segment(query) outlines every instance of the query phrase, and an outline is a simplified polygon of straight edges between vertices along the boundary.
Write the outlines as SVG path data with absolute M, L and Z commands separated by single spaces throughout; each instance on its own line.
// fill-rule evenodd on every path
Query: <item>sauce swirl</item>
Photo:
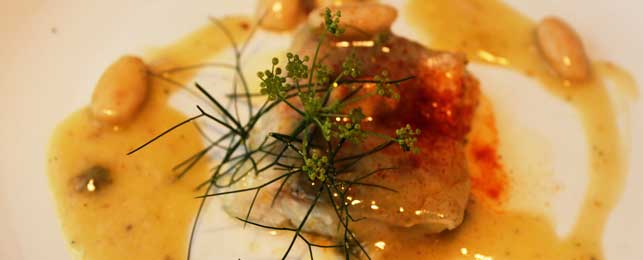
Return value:
M 199 204 L 194 197 L 202 194 L 194 189 L 209 177 L 208 164 L 205 160 L 197 163 L 189 173 L 178 179 L 172 169 L 179 163 L 204 148 L 200 133 L 194 125 L 186 125 L 163 137 L 144 149 L 129 156 L 125 155 L 146 141 L 187 118 L 169 105 L 168 99 L 180 88 L 159 77 L 183 83 L 194 77 L 197 70 L 188 70 L 166 75 L 157 75 L 162 71 L 206 62 L 229 45 L 222 31 L 211 23 L 168 46 L 156 50 L 147 55 L 148 69 L 152 75 L 147 99 L 142 106 L 142 110 L 130 122 L 114 126 L 100 123 L 92 115 L 89 107 L 82 108 L 65 119 L 54 131 L 48 147 L 48 175 L 64 234 L 75 259 L 156 259 L 171 260 L 184 259 L 187 253 L 189 231 Z M 247 18 L 226 18 L 222 22 L 237 40 L 246 37 L 249 31 Z

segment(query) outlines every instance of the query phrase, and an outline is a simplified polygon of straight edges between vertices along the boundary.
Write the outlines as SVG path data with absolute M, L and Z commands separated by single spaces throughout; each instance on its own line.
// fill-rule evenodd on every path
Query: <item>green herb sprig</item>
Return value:
M 178 71 L 211 66 L 230 68 L 236 73 L 231 94 L 227 96 L 232 102 L 233 109 L 227 108 L 199 84 L 195 85 L 197 92 L 209 102 L 214 113 L 197 106 L 199 114 L 175 125 L 129 153 L 136 152 L 177 128 L 202 118 L 225 128 L 225 132 L 216 138 L 208 138 L 210 144 L 175 167 L 178 179 L 188 173 L 196 163 L 216 149 L 223 153 L 218 164 L 213 168 L 211 177 L 196 188 L 204 190 L 197 216 L 190 239 L 191 247 L 202 208 L 207 198 L 245 192 L 253 192 L 254 196 L 244 218 L 236 218 L 244 223 L 267 229 L 287 231 L 294 233 L 289 246 L 281 258 L 286 260 L 295 242 L 300 238 L 308 247 L 310 258 L 314 258 L 312 247 L 335 248 L 342 251 L 347 260 L 359 252 L 369 260 L 369 254 L 350 227 L 352 222 L 361 221 L 352 217 L 347 201 L 348 191 L 353 185 L 398 192 L 387 187 L 364 182 L 365 179 L 379 172 L 394 169 L 390 167 L 378 169 L 353 179 L 342 177 L 359 161 L 396 143 L 405 151 L 419 152 L 416 144 L 420 131 L 408 125 L 396 131 L 396 136 L 391 137 L 363 130 L 360 124 L 366 117 L 360 107 L 345 111 L 349 104 L 353 105 L 373 95 L 372 93 L 361 94 L 362 84 L 376 84 L 376 94 L 389 98 L 399 98 L 396 86 L 414 76 L 391 80 L 385 70 L 379 75 L 362 75 L 361 62 L 354 53 L 346 57 L 337 74 L 319 61 L 318 55 L 327 35 L 340 36 L 345 30 L 340 24 L 341 13 L 326 9 L 324 13 L 324 31 L 321 35 L 312 58 L 291 53 L 287 53 L 283 70 L 277 57 L 271 60 L 269 69 L 258 72 L 257 76 L 261 80 L 259 93 L 251 93 L 245 76 L 241 69 L 241 57 L 257 26 L 253 27 L 248 39 L 240 48 L 223 24 L 215 18 L 210 19 L 223 31 L 232 44 L 235 54 L 235 64 L 205 64 L 172 69 L 155 76 L 175 85 L 181 85 L 165 75 Z M 297 177 L 305 178 L 316 187 L 306 215 L 298 224 L 291 228 L 277 227 L 250 221 L 251 214 L 259 192 L 270 185 L 280 185 L 271 203 L 276 201 L 289 179 Z M 327 245 L 312 243 L 303 231 L 309 217 L 323 196 L 327 196 L 344 236 L 339 244 Z M 263 138 L 260 144 L 253 146 L 249 144 L 250 134 L 262 117 L 279 105 L 286 105 L 302 117 L 290 133 L 271 133 Z M 368 135 L 382 138 L 383 142 L 372 149 L 352 154 L 338 156 L 347 142 L 359 145 Z M 229 190 L 243 178 L 259 175 L 267 171 L 282 172 L 272 179 L 255 187 Z M 331 100 L 332 92 L 339 87 L 350 88 L 349 94 L 339 100 Z M 238 102 L 243 99 L 248 107 L 247 117 L 243 120 L 239 115 Z M 265 99 L 255 111 L 252 101 L 255 97 Z M 241 83 L 243 91 L 239 93 L 237 81 Z

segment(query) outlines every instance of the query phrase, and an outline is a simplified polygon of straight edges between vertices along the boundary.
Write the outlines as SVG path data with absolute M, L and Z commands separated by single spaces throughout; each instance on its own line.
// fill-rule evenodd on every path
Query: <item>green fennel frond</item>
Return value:
M 287 73 L 286 76 L 296 82 L 300 80 L 300 79 L 304 79 L 308 78 L 308 73 L 309 69 L 306 64 L 309 60 L 309 56 L 305 56 L 302 60 L 297 54 L 293 54 L 289 52 L 287 55 L 287 64 L 285 68 Z
M 362 63 L 371 60 L 358 57 L 355 51 L 344 57 L 342 63 L 331 66 L 323 64 L 318 58 L 320 48 L 324 43 L 326 33 L 339 37 L 345 30 L 340 24 L 341 12 L 333 12 L 327 8 L 324 14 L 324 32 L 317 43 L 315 54 L 312 58 L 287 52 L 285 67 L 279 67 L 279 58 L 273 58 L 269 69 L 258 72 L 260 93 L 251 93 L 239 59 L 246 45 L 235 49 L 236 63 L 232 66 L 245 92 L 238 93 L 234 82 L 230 102 L 236 106 L 239 100 L 247 102 L 248 112 L 246 117 L 238 115 L 238 110 L 231 111 L 198 84 L 197 88 L 212 104 L 218 114 L 210 113 L 198 106 L 200 114 L 177 124 L 131 152 L 139 150 L 177 128 L 197 120 L 208 120 L 212 123 L 225 126 L 225 131 L 220 136 L 211 139 L 209 145 L 175 167 L 181 177 L 187 173 L 195 163 L 217 150 L 217 164 L 212 170 L 211 177 L 205 180 L 197 189 L 204 188 L 201 202 L 190 238 L 191 247 L 197 223 L 206 198 L 246 192 L 255 193 L 244 218 L 237 218 L 245 223 L 264 228 L 293 232 L 291 243 L 282 258 L 287 258 L 296 240 L 303 240 L 308 247 L 311 259 L 313 259 L 312 247 L 341 249 L 348 260 L 360 252 L 365 258 L 370 259 L 368 252 L 350 228 L 350 223 L 359 220 L 352 217 L 346 201 L 350 187 L 359 185 L 390 190 L 382 186 L 343 179 L 340 174 L 349 170 L 351 166 L 363 158 L 383 150 L 392 145 L 399 144 L 404 151 L 419 152 L 416 145 L 420 130 L 407 125 L 397 130 L 394 137 L 363 130 L 363 120 L 368 117 L 359 106 L 360 102 L 368 99 L 375 94 L 362 91 L 366 84 L 376 84 L 376 94 L 392 98 L 400 98 L 395 87 L 414 76 L 391 80 L 387 71 L 383 71 L 378 75 L 364 75 Z M 274 227 L 251 221 L 252 210 L 255 203 L 263 203 L 255 199 L 261 190 L 271 185 L 280 186 L 272 199 L 273 205 L 284 189 L 296 178 L 314 183 L 316 191 L 305 216 L 291 227 Z M 341 244 L 322 245 L 313 243 L 307 239 L 303 230 L 312 211 L 320 203 L 328 203 L 333 208 L 344 234 Z M 262 117 L 277 107 L 284 104 L 302 116 L 297 119 L 293 130 L 285 133 L 271 132 L 258 145 L 249 139 Z M 359 145 L 368 135 L 384 137 L 385 142 L 373 148 L 348 154 L 339 151 L 350 143 Z M 275 177 L 254 187 L 234 188 L 235 184 L 247 177 L 257 176 L 268 171 L 282 171 Z M 263 97 L 263 105 L 256 107 L 250 100 Z M 328 195 L 328 199 L 319 199 L 323 194 Z
M 408 124 L 404 127 L 400 128 L 396 130 L 396 140 L 400 146 L 404 151 L 411 151 L 415 153 L 419 153 L 419 148 L 416 146 L 417 138 L 420 134 L 420 129 L 414 129 Z
M 336 11 L 334 15 L 331 10 L 328 8 L 325 9 L 324 18 L 324 24 L 327 32 L 328 32 L 333 35 L 338 36 L 339 36 L 345 32 L 345 28 L 340 27 L 339 25 L 340 23 L 341 11 Z
M 363 113 L 361 108 L 359 107 L 357 108 L 355 108 L 351 109 L 348 115 L 348 118 L 352 121 L 350 122 L 358 123 L 362 121 L 366 117 Z
M 316 66 L 316 72 L 315 77 L 317 81 L 317 84 L 324 85 L 330 82 L 330 78 L 333 73 L 332 69 L 325 65 L 321 64 L 320 64 Z
M 339 124 L 338 127 L 338 137 L 349 141 L 352 143 L 357 144 L 361 142 L 366 135 L 366 133 L 361 130 L 361 127 L 359 123 L 347 123 L 345 124 Z
M 377 82 L 376 85 L 376 93 L 381 96 L 395 99 L 399 99 L 400 98 L 399 93 L 397 93 L 390 82 L 390 80 L 388 76 L 388 71 L 384 70 L 385 71 L 382 71 L 380 75 L 376 75 L 373 79 Z
M 361 69 L 360 71 L 361 64 L 359 60 L 357 58 L 355 52 L 351 52 L 351 53 L 344 61 L 341 66 L 342 68 L 342 75 L 349 76 L 352 78 L 356 78 L 360 76 L 361 74 Z
M 311 182 L 319 181 L 322 182 L 326 180 L 327 169 L 329 161 L 328 157 L 320 155 L 318 151 L 313 151 L 311 156 L 307 158 L 304 158 L 304 164 L 301 168 L 303 172 L 307 174 Z
M 278 97 L 283 96 L 287 88 L 285 84 L 287 78 L 281 76 L 282 72 L 281 68 L 275 66 L 280 62 L 277 58 L 272 58 L 272 70 L 266 70 L 263 72 L 258 72 L 257 75 L 261 81 L 260 85 L 261 89 L 261 93 L 267 95 L 269 100 L 274 100 Z

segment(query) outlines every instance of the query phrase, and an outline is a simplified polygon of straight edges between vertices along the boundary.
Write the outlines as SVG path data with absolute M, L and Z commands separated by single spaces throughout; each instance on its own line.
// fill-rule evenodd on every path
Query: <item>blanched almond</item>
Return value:
M 372 2 L 375 0 L 314 0 L 314 7 L 317 8 L 321 8 L 331 6 L 337 6 L 358 2 Z M 303 0 L 306 1 L 312 1 L 310 0 Z
M 149 80 L 146 66 L 140 58 L 131 56 L 123 56 L 107 68 L 99 80 L 94 90 L 91 105 L 91 110 L 94 117 L 100 121 L 111 124 L 120 124 L 131 120 L 139 111 L 147 96 Z
M 340 27 L 344 27 L 346 31 L 340 38 L 352 39 L 359 38 L 369 38 L 378 33 L 390 31 L 391 26 L 397 17 L 397 10 L 393 7 L 388 5 L 376 3 L 354 3 L 347 3 L 337 6 L 329 6 L 333 13 L 337 11 L 341 11 Z M 308 23 L 313 28 L 322 26 L 324 12 L 326 7 L 324 7 L 313 10 L 309 16 Z
M 263 19 L 260 25 L 261 28 L 269 30 L 281 31 L 293 29 L 305 18 L 305 12 L 304 3 L 300 0 L 259 0 L 256 16 Z
M 540 22 L 536 29 L 537 41 L 540 48 L 541 52 L 550 65 L 561 78 L 577 82 L 585 80 L 589 77 L 590 71 L 590 66 L 582 42 L 574 30 L 570 26 L 560 19 L 555 17 L 547 17 Z

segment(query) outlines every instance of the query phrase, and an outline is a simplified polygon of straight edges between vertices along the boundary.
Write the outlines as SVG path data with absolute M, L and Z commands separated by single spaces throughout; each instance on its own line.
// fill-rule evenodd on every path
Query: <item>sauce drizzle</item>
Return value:
M 184 259 L 187 252 L 189 231 L 199 203 L 194 197 L 201 194 L 194 189 L 209 176 L 207 162 L 201 161 L 186 175 L 178 180 L 172 168 L 204 147 L 200 134 L 192 124 L 177 129 L 144 149 L 129 156 L 125 154 L 172 126 L 186 119 L 184 115 L 171 107 L 168 100 L 180 88 L 159 77 L 171 78 L 175 82 L 185 83 L 196 75 L 197 70 L 185 70 L 165 75 L 157 75 L 162 71 L 206 62 L 229 45 L 222 31 L 213 24 L 209 24 L 171 45 L 151 51 L 147 58 L 149 70 L 153 75 L 150 86 L 150 93 L 140 113 L 130 124 L 114 126 L 101 125 L 92 116 L 88 108 L 83 108 L 69 116 L 53 131 L 48 150 L 48 173 L 51 189 L 56 201 L 58 213 L 64 233 L 75 259 L 156 259 L 171 260 Z M 247 36 L 249 20 L 242 18 L 226 18 L 221 21 L 238 41 Z
M 636 97 L 636 87 L 627 72 L 611 64 L 607 66 L 602 62 L 594 63 L 592 79 L 585 83 L 574 83 L 558 79 L 540 55 L 534 39 L 534 22 L 499 1 L 493 0 L 461 0 L 451 1 L 443 0 L 429 1 L 411 0 L 407 7 L 409 21 L 422 35 L 425 44 L 437 49 L 465 52 L 472 61 L 509 68 L 540 81 L 548 92 L 571 105 L 578 113 L 585 131 L 588 147 L 592 148 L 588 155 L 590 164 L 589 185 L 578 220 L 570 233 L 562 238 L 558 237 L 548 217 L 516 212 L 495 212 L 475 201 L 471 204 L 465 224 L 454 232 L 440 236 L 425 236 L 418 234 L 397 241 L 389 240 L 410 247 L 397 249 L 411 251 L 415 258 L 460 259 L 474 258 L 481 259 L 603 259 L 602 238 L 608 216 L 620 197 L 626 174 L 627 156 L 623 146 L 629 141 L 621 136 L 617 126 L 615 109 L 611 103 L 603 79 L 604 75 L 608 77 L 628 95 Z

